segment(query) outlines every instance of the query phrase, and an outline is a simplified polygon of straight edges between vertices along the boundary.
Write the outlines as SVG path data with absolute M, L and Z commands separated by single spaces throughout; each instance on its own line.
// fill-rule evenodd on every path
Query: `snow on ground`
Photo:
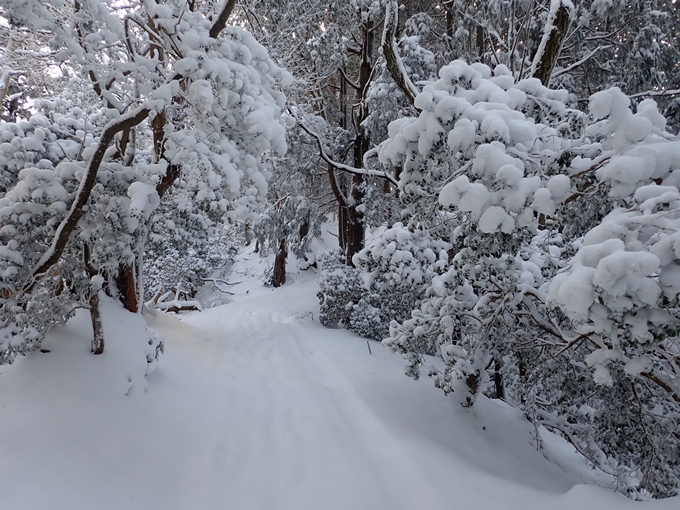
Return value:
M 238 256 L 231 273 L 233 303 L 178 318 L 158 313 L 145 319 L 166 337 L 166 353 L 156 371 L 144 379 L 145 362 L 138 339 L 143 338 L 144 322 L 107 301 L 105 313 L 107 351 L 97 358 L 88 353 L 90 324 L 85 311 L 50 336 L 49 353 L 35 353 L 0 371 L 0 510 L 56 509 L 121 509 L 360 510 L 440 508 L 483 509 L 678 509 L 678 499 L 637 504 L 603 488 L 580 484 L 595 476 L 557 440 L 547 442 L 552 463 L 535 450 L 532 428 L 511 407 L 481 398 L 473 414 L 465 411 L 425 380 L 416 383 L 403 375 L 403 360 L 371 341 L 370 351 L 366 341 L 346 331 L 324 329 L 318 322 L 315 272 L 294 270 L 287 284 L 277 290 L 261 286 L 262 263 L 248 253 Z

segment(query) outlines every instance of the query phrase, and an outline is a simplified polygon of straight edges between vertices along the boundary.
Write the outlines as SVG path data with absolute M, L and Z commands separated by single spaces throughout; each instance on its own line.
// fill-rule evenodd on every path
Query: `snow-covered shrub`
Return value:
M 231 260 L 234 250 L 242 242 L 233 226 L 222 226 L 210 229 L 212 233 L 208 236 L 206 232 L 201 230 L 185 230 L 172 221 L 169 225 L 167 221 L 161 225 L 153 224 L 149 241 L 146 246 L 145 259 L 144 283 L 146 291 L 145 300 L 151 299 L 159 292 L 174 291 L 181 289 L 192 297 L 204 283 L 203 279 L 210 277 Z
M 566 106 L 567 93 L 547 89 L 535 80 L 515 82 L 501 65 L 492 72 L 487 66 L 456 61 L 440 70 L 440 80 L 425 87 L 416 100 L 419 118 L 397 120 L 390 125 L 390 138 L 381 147 L 380 158 L 384 165 L 403 167 L 400 184 L 404 218 L 412 231 L 427 228 L 432 236 L 452 242 L 452 261 L 444 275 L 434 277 L 413 316 L 391 328 L 386 344 L 407 358 L 409 375 L 418 377 L 424 351 L 439 352 L 445 368 L 429 370 L 438 388 L 454 392 L 462 404 L 470 407 L 481 392 L 507 388 L 506 400 L 523 408 L 530 418 L 564 434 L 589 460 L 616 477 L 621 489 L 648 491 L 656 496 L 668 496 L 676 491 L 680 467 L 677 462 L 677 421 L 680 411 L 677 268 L 680 264 L 673 245 L 677 231 L 680 142 L 664 132 L 665 120 L 652 100 L 642 101 L 634 115 L 628 98 L 618 89 L 608 89 L 591 97 L 590 117 Z M 646 432 L 644 441 L 623 442 L 607 428 Z
M 389 336 L 389 326 L 392 321 L 402 322 L 410 317 L 412 312 L 422 297 L 433 276 L 440 273 L 447 266 L 449 242 L 434 240 L 424 231 L 411 232 L 400 223 L 396 223 L 373 241 L 370 246 L 356 255 L 353 260 L 361 275 L 364 291 L 362 298 L 354 305 L 348 328 L 365 337 L 381 341 Z
M 317 263 L 320 270 L 320 279 L 318 297 L 320 304 L 320 323 L 328 327 L 347 327 L 350 323 L 354 305 L 358 303 L 365 292 L 362 286 L 359 271 L 352 267 L 345 264 L 341 252 L 337 249 L 317 256 Z
M 147 375 L 155 371 L 157 367 L 161 355 L 164 354 L 165 344 L 165 340 L 159 332 L 150 328 L 146 328 L 149 337 L 145 346 L 145 351 L 147 363 L 146 374 Z

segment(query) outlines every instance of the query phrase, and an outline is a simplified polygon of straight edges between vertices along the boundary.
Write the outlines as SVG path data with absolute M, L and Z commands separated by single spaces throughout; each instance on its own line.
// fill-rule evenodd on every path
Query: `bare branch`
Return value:
M 633 94 L 627 97 L 630 97 L 628 98 L 647 97 L 670 96 L 680 95 L 680 89 L 676 89 L 672 90 L 667 90 L 655 91 L 651 90 L 644 92 Z
M 360 90 L 360 86 L 354 82 L 346 75 L 345 71 L 341 66 L 339 69 L 342 75 L 346 82 L 356 90 L 358 91 Z

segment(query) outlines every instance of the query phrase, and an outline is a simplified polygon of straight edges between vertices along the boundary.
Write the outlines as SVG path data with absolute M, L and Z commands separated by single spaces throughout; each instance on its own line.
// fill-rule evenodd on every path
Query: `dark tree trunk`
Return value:
M 339 245 L 340 249 L 344 252 L 346 248 L 347 244 L 347 227 L 348 223 L 347 216 L 347 207 L 344 203 L 340 203 L 338 210 L 338 237 Z
M 550 34 L 542 55 L 535 71 L 534 77 L 539 79 L 546 88 L 549 84 L 551 76 L 561 50 L 563 42 L 568 32 L 570 20 L 570 13 L 568 8 L 563 3 L 558 10 L 553 25 L 553 29 Z
M 446 8 L 445 20 L 446 26 L 446 33 L 448 41 L 449 50 L 453 50 L 454 23 L 454 19 L 453 12 L 454 6 L 452 1 Z
M 273 287 L 279 287 L 285 283 L 286 277 L 286 261 L 287 255 L 286 240 L 282 238 L 279 242 L 279 249 L 276 255 L 274 264 L 273 277 Z
M 498 399 L 505 400 L 505 394 L 502 374 L 501 373 L 502 364 L 501 364 L 500 360 L 496 359 L 494 361 L 494 372 L 493 377 L 495 392 L 495 397 Z
M 300 224 L 298 234 L 298 238 L 300 242 L 309 234 L 310 228 L 310 213 L 308 212 L 305 217 L 302 223 Z
M 363 121 L 368 117 L 364 102 L 364 93 L 368 88 L 371 77 L 373 64 L 374 36 L 373 23 L 369 21 L 364 26 L 364 38 L 362 48 L 359 87 L 357 94 L 357 102 L 359 106 L 356 122 L 358 131 L 354 144 L 354 168 L 363 168 L 363 157 L 369 147 L 369 138 L 363 126 Z M 350 198 L 347 205 L 345 217 L 346 223 L 346 232 L 345 261 L 347 265 L 353 266 L 352 257 L 364 248 L 364 240 L 365 234 L 363 214 L 357 209 L 364 201 L 363 185 L 365 180 L 363 175 L 354 174 L 352 178 Z
M 252 243 L 253 239 L 253 232 L 251 222 L 247 221 L 244 226 L 244 232 L 245 242 L 246 246 L 248 246 Z
M 120 300 L 125 308 L 129 311 L 134 313 L 138 312 L 139 308 L 136 278 L 134 268 L 130 265 L 120 263 L 118 276 L 116 278 L 116 282 Z
M 484 63 L 484 52 L 485 48 L 484 39 L 484 28 L 481 26 L 477 26 L 476 33 L 476 42 L 478 53 L 480 63 Z

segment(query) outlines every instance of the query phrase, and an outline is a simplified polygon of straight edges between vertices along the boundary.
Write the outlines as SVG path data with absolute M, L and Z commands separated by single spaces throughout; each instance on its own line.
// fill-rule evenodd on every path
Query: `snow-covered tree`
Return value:
M 92 307 L 101 284 L 116 277 L 124 304 L 136 312 L 141 294 L 142 256 L 150 222 L 163 198 L 173 204 L 168 209 L 192 218 L 209 232 L 213 220 L 225 214 L 237 219 L 244 216 L 266 198 L 268 172 L 265 157 L 270 151 L 286 152 L 285 128 L 279 118 L 286 98 L 277 90 L 289 77 L 274 64 L 263 47 L 244 29 L 225 25 L 235 2 L 225 2 L 216 11 L 202 12 L 192 4 L 172 0 L 165 3 L 135 2 L 120 9 L 96 0 L 75 3 L 71 9 L 55 0 L 54 6 L 67 10 L 66 21 L 55 17 L 52 3 L 2 1 L 3 13 L 16 25 L 53 34 L 50 44 L 81 76 L 79 86 L 88 106 L 60 111 L 58 98 L 52 116 L 36 117 L 23 133 L 14 127 L 3 130 L 4 139 L 24 147 L 23 166 L 16 177 L 3 168 L 8 187 L 13 185 L 2 200 L 3 342 L 0 348 L 4 360 L 38 346 L 50 325 L 63 319 L 70 303 L 82 303 L 81 295 L 87 297 L 86 306 Z M 57 154 L 42 160 L 30 147 L 44 142 L 42 150 Z M 34 308 L 44 306 L 45 314 L 30 313 Z M 196 239 L 208 240 L 209 235 L 196 235 Z M 176 181 L 183 192 L 173 192 Z
M 651 99 L 640 104 L 634 114 L 628 98 L 616 88 L 593 95 L 588 116 L 568 106 L 568 93 L 546 89 L 536 78 L 515 82 L 505 66 L 495 68 L 457 61 L 441 69 L 439 80 L 425 87 L 415 100 L 420 116 L 391 123 L 389 139 L 381 146 L 380 159 L 390 167 L 401 166 L 400 195 L 411 232 L 425 231 L 453 245 L 446 271 L 433 277 L 411 318 L 393 322 L 385 344 L 402 353 L 409 363 L 408 373 L 417 378 L 426 353 L 438 353 L 445 368 L 428 370 L 438 387 L 455 395 L 464 406 L 473 406 L 477 395 L 487 391 L 522 407 L 530 418 L 560 432 L 596 465 L 618 477 L 624 488 L 640 487 L 658 496 L 673 494 L 678 481 L 677 451 L 678 379 L 679 375 L 673 240 L 679 144 L 665 132 L 665 120 Z M 607 427 L 617 423 L 647 431 L 644 441 L 618 444 Z M 635 402 L 636 413 L 626 411 L 629 402 Z

